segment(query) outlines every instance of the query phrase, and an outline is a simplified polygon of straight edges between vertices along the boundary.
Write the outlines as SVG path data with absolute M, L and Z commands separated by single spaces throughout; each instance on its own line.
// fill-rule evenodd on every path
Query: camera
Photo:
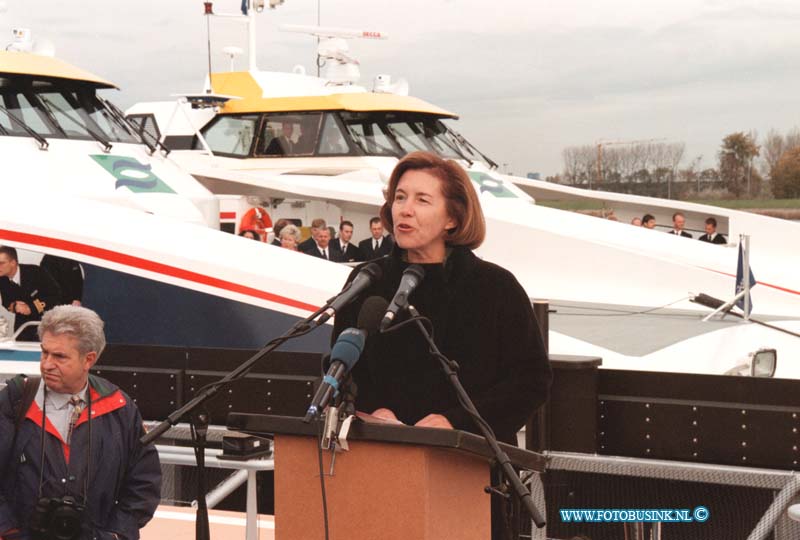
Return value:
M 31 515 L 30 524 L 30 530 L 32 537 L 36 540 L 74 540 L 79 537 L 82 529 L 83 517 L 85 506 L 77 502 L 73 496 L 63 496 L 64 497 L 41 498 Z

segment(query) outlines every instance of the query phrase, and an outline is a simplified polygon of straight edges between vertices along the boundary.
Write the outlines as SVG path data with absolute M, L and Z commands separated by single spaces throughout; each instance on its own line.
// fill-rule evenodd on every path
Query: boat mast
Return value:
M 248 0 L 250 4 L 248 11 L 247 9 L 248 41 L 249 70 L 252 72 L 257 71 L 256 54 L 256 34 L 255 19 L 256 13 L 261 11 L 263 8 L 264 2 L 261 0 L 260 5 L 258 0 Z M 272 2 L 270 2 L 271 8 L 272 6 Z

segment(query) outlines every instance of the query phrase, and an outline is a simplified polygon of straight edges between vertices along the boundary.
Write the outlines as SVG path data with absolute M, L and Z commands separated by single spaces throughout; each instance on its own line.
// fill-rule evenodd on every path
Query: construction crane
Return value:
M 599 186 L 603 181 L 603 169 L 602 165 L 603 159 L 603 149 L 605 146 L 622 145 L 629 145 L 642 144 L 665 141 L 667 139 L 661 138 L 652 138 L 654 139 L 634 140 L 605 141 L 601 140 L 596 143 L 597 149 L 596 172 L 596 184 Z M 592 190 L 591 179 L 590 177 L 590 182 L 589 189 Z

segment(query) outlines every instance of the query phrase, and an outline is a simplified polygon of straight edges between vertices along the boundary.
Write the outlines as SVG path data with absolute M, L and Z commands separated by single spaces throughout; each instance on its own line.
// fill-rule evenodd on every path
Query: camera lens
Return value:
M 55 509 L 51 515 L 50 530 L 52 537 L 57 540 L 71 540 L 79 536 L 81 529 L 81 514 L 73 505 L 72 501 L 66 502 Z

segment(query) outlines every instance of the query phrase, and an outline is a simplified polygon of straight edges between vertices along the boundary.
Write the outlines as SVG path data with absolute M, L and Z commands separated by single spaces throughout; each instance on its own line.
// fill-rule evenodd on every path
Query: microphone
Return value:
M 325 310 L 317 321 L 316 326 L 320 326 L 329 320 L 340 309 L 354 301 L 357 296 L 374 283 L 378 281 L 382 278 L 382 271 L 379 265 L 375 263 L 369 263 L 361 269 L 351 283 L 331 301 L 329 307 Z
M 390 326 L 397 314 L 408 306 L 408 298 L 420 283 L 424 277 L 424 269 L 419 265 L 414 264 L 408 267 L 403 273 L 399 287 L 388 308 L 380 324 L 380 331 L 383 332 Z
M 360 310 L 357 324 L 357 328 L 349 328 L 343 331 L 339 336 L 331 351 L 329 369 L 318 389 L 304 418 L 304 422 L 307 423 L 316 418 L 338 392 L 340 383 L 353 367 L 358 360 L 365 346 L 366 338 L 377 330 L 379 320 L 387 305 L 387 301 L 383 297 L 373 296 L 366 299 Z

